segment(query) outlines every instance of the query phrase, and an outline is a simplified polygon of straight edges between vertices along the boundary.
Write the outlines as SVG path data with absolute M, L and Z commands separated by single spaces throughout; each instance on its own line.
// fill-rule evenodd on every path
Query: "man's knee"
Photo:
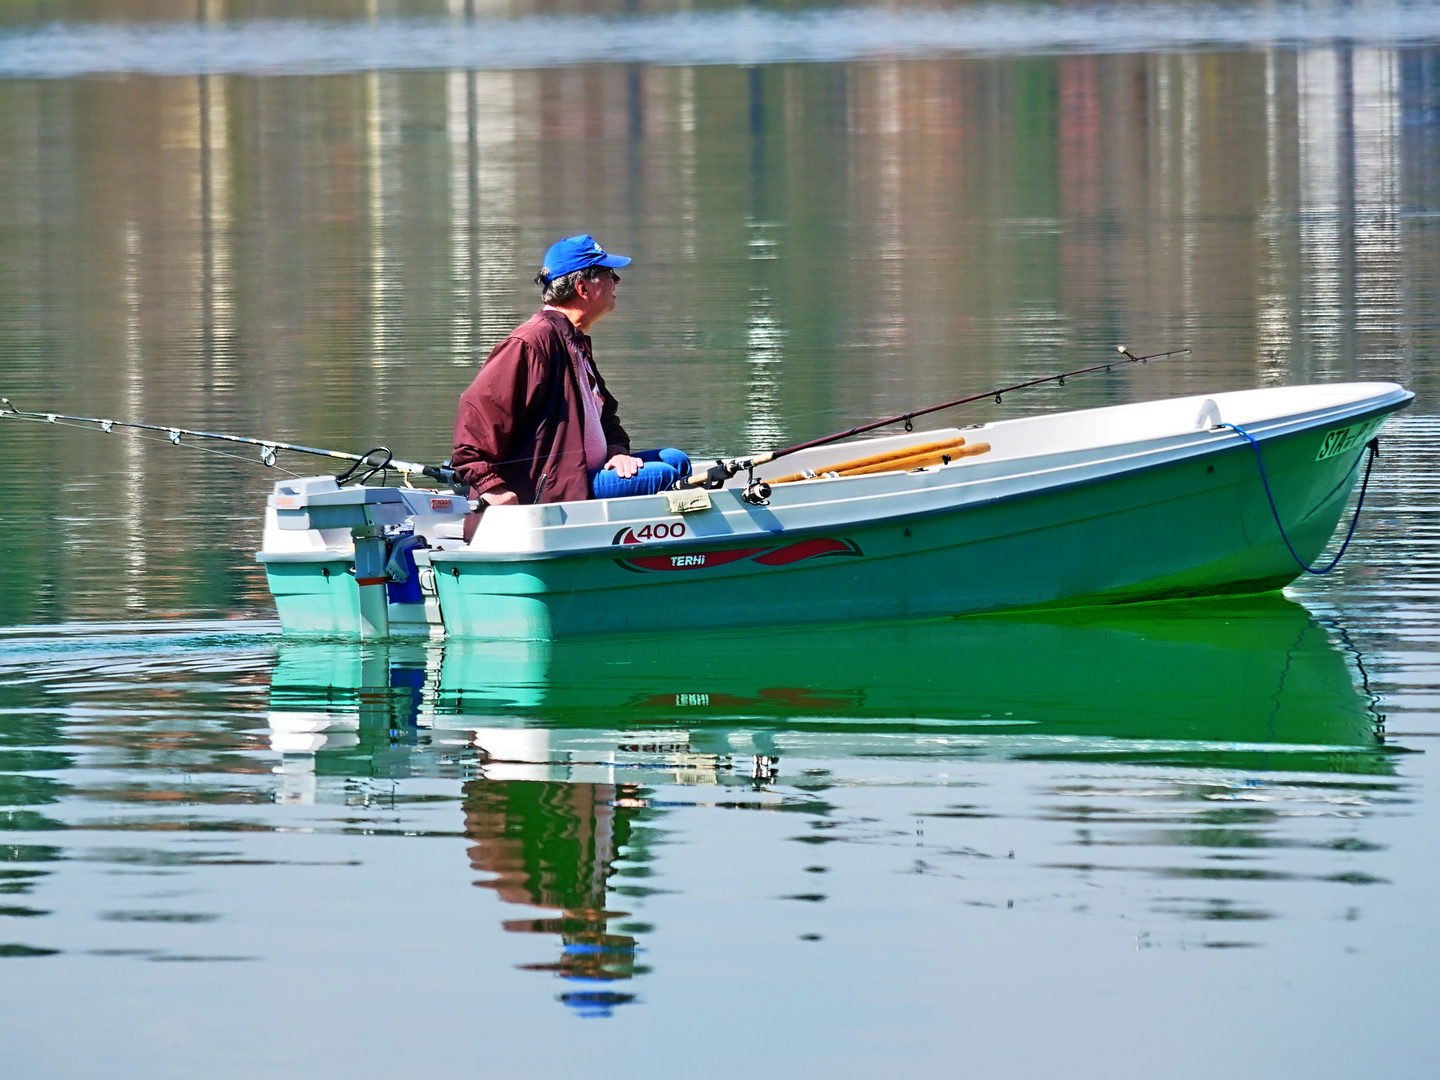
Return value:
M 677 468 L 668 462 L 663 461 L 655 463 L 647 463 L 637 475 L 636 479 L 639 483 L 637 494 L 652 494 L 669 489 L 678 479 L 681 474 Z
M 688 476 L 690 472 L 690 460 L 684 452 L 673 448 L 663 448 L 658 452 L 661 461 L 666 465 L 674 469 L 678 477 Z
M 671 486 L 679 474 L 671 466 L 658 462 L 647 463 L 631 477 L 622 479 L 614 470 L 604 470 L 592 476 L 592 494 L 597 498 L 619 498 L 640 495 L 654 494 Z
M 638 455 L 645 463 L 630 479 L 621 479 L 614 470 L 602 470 L 591 476 L 592 495 L 600 499 L 653 494 L 669 489 L 680 479 L 689 475 L 690 463 L 688 456 L 677 449 L 666 448 L 655 451 L 642 451 Z

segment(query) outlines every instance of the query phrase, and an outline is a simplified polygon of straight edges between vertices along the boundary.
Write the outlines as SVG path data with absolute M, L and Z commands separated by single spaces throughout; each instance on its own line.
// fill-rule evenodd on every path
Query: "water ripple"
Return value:
M 215 23 L 55 24 L 0 33 L 0 77 L 50 79 L 105 73 L 188 74 L 323 74 L 372 70 L 437 69 L 511 70 L 611 63 L 671 65 L 749 65 L 995 54 L 1106 53 L 1315 44 L 1344 40 L 1368 44 L 1418 44 L 1440 40 L 1440 9 L 1426 4 L 1382 3 L 1355 8 L 1292 3 L 1254 10 L 1211 4 L 1175 9 L 1129 4 L 1065 8 L 989 5 L 951 10 L 834 9 L 792 13 L 739 10 L 624 16 L 544 16 L 463 20 L 436 18 L 387 18 L 370 21 L 256 20 Z

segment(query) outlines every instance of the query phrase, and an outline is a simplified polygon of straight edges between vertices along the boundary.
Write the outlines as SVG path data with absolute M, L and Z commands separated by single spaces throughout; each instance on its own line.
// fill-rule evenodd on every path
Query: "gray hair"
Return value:
M 608 271 L 603 267 L 597 265 L 580 269 L 559 277 L 547 278 L 543 270 L 534 278 L 535 284 L 540 285 L 542 304 L 566 304 L 577 296 L 576 286 L 582 280 L 596 280 Z

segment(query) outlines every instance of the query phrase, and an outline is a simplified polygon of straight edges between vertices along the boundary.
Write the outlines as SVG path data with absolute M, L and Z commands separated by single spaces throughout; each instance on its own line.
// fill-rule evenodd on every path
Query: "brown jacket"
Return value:
M 559 312 L 542 309 L 492 350 L 474 381 L 460 398 L 455 430 L 455 446 L 451 461 L 460 479 L 470 485 L 473 498 L 494 490 L 512 490 L 522 503 L 534 503 L 542 475 L 546 481 L 539 501 L 552 502 L 589 499 L 590 490 L 584 450 L 584 411 L 579 382 L 586 358 L 592 359 L 590 339 Z M 606 458 L 629 451 L 629 437 L 617 419 L 617 403 L 595 369 L 602 402 L 601 422 L 607 445 Z

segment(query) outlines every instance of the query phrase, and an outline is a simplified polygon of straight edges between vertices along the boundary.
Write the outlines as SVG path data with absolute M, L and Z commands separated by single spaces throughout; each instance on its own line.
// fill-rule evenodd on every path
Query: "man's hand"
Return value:
M 505 490 L 493 490 L 480 495 L 481 500 L 491 505 L 519 504 L 518 496 L 513 491 Z
M 643 466 L 644 462 L 640 458 L 625 454 L 617 454 L 610 459 L 603 468 L 615 470 L 620 478 L 627 479 L 633 477 Z

